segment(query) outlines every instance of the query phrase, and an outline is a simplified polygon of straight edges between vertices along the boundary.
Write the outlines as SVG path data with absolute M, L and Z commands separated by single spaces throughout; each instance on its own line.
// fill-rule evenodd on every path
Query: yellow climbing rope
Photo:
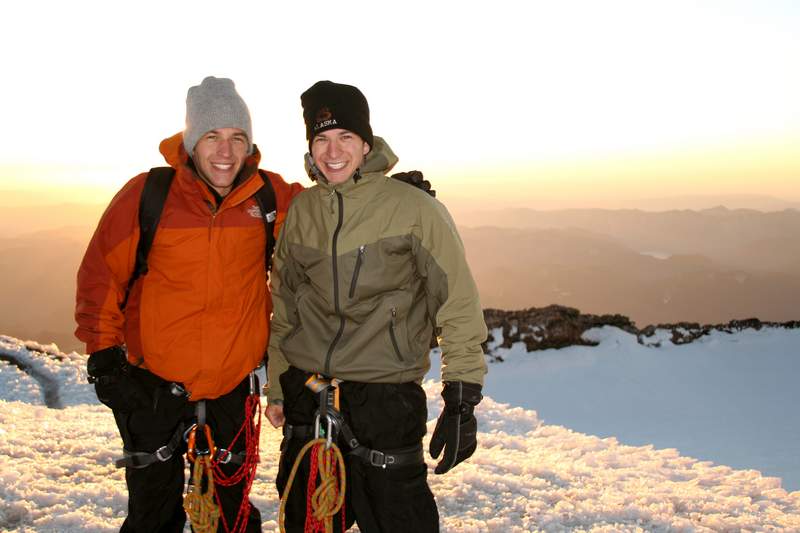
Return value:
M 285 533 L 285 508 L 296 473 L 306 453 L 313 448 L 312 453 L 316 452 L 316 458 L 320 479 L 320 483 L 312 494 L 308 495 L 313 518 L 311 521 L 306 517 L 305 531 L 319 531 L 316 526 L 308 522 L 315 522 L 324 526 L 325 533 L 333 533 L 333 517 L 342 507 L 345 499 L 346 477 L 344 460 L 341 452 L 335 443 L 331 443 L 323 438 L 317 438 L 305 444 L 297 456 L 292 468 L 280 502 L 279 515 L 279 525 L 281 533 Z M 312 464 L 311 475 L 316 476 L 315 469 Z M 338 473 L 338 486 L 336 473 Z
M 183 506 L 190 520 L 193 530 L 197 533 L 216 533 L 220 516 L 220 511 L 214 497 L 214 484 L 211 460 L 210 455 L 196 456 L 193 466 L 192 484 L 185 495 Z M 202 486 L 204 476 L 207 481 L 207 489 L 203 493 Z

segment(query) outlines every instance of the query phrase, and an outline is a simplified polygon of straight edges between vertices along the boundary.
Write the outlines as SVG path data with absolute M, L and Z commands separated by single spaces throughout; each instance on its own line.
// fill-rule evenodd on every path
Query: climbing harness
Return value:
M 306 386 L 320 395 L 320 408 L 316 414 L 314 426 L 314 439 L 306 443 L 300 451 L 293 465 L 280 502 L 279 515 L 279 525 L 281 533 L 285 532 L 285 510 L 291 488 L 303 458 L 310 450 L 310 470 L 307 482 L 306 516 L 303 533 L 333 533 L 333 517 L 341 510 L 342 532 L 346 529 L 346 518 L 343 509 L 346 487 L 346 475 L 344 459 L 340 450 L 335 442 L 342 420 L 339 411 L 339 379 L 328 380 L 319 375 L 312 375 L 306 382 Z
M 254 480 L 259 459 L 259 441 L 261 422 L 260 400 L 254 371 L 249 375 L 249 394 L 245 402 L 245 415 L 243 423 L 229 445 L 230 450 L 243 436 L 245 451 L 237 455 L 226 449 L 217 448 L 214 444 L 210 427 L 205 422 L 205 401 L 198 401 L 196 408 L 197 422 L 187 432 L 187 458 L 192 464 L 194 472 L 184 500 L 184 507 L 194 529 L 201 533 L 216 531 L 217 520 L 221 518 L 224 531 L 231 533 L 244 532 L 252 509 L 249 500 L 249 494 Z M 218 493 L 214 490 L 215 485 L 229 487 L 242 483 L 242 500 L 233 524 L 229 525 L 220 510 L 221 504 Z M 220 468 L 225 464 L 238 464 L 236 471 L 229 475 Z M 202 432 L 206 442 L 206 448 L 198 450 L 197 443 L 198 432 Z M 207 482 L 203 492 L 203 480 Z M 201 529 L 213 525 L 213 529 Z
M 343 380 L 334 379 L 328 382 L 321 375 L 312 375 L 305 384 L 313 391 L 320 395 L 320 409 L 315 420 L 315 425 L 284 425 L 283 432 L 286 441 L 297 439 L 303 440 L 318 437 L 319 424 L 321 417 L 340 434 L 343 441 L 350 450 L 346 454 L 355 456 L 371 466 L 385 469 L 404 466 L 425 464 L 422 443 L 403 448 L 382 451 L 368 448 L 360 443 L 351 429 L 342 416 L 338 404 L 338 386 Z M 335 388 L 336 392 L 335 406 L 329 405 L 331 396 L 327 391 L 331 388 Z M 336 441 L 336 435 L 329 437 Z
M 332 531 L 332 518 L 342 506 L 329 504 L 344 501 L 346 482 L 346 472 L 342 453 L 336 443 L 340 439 L 349 450 L 346 454 L 357 457 L 369 465 L 383 469 L 424 464 L 422 443 L 401 449 L 382 451 L 368 448 L 360 443 L 342 415 L 339 403 L 341 380 L 327 378 L 318 374 L 312 374 L 306 381 L 305 385 L 319 396 L 319 408 L 315 414 L 314 425 L 283 425 L 284 441 L 312 439 L 304 445 L 296 458 L 282 495 L 279 513 L 279 525 L 284 532 L 285 508 L 294 478 L 306 453 L 311 452 L 311 463 L 307 491 L 305 532 Z M 336 475 L 341 479 L 337 488 L 332 480 Z M 342 531 L 346 530 L 344 512 L 342 512 Z M 337 460 L 335 465 L 331 455 Z M 320 481 L 316 486 L 318 476 Z
M 184 439 L 185 431 L 184 433 L 185 426 L 182 421 L 178 426 L 168 442 L 153 452 L 149 453 L 130 450 L 123 448 L 123 457 L 115 461 L 116 468 L 130 468 L 139 469 L 147 467 L 158 462 L 165 462 L 171 459 L 175 452 L 179 450 Z M 170 394 L 176 397 L 188 398 L 189 394 L 181 384 L 172 382 L 167 384 L 166 388 Z
M 220 486 L 229 487 L 243 482 L 241 505 L 233 525 L 229 527 L 223 514 L 222 520 L 225 531 L 230 532 L 244 532 L 248 522 L 251 510 L 249 495 L 256 474 L 257 466 L 259 462 L 259 443 L 261 423 L 261 414 L 259 394 L 255 374 L 251 372 L 249 378 L 250 391 L 245 403 L 245 421 L 230 443 L 229 448 L 233 448 L 235 444 L 244 433 L 245 449 L 243 454 L 236 455 L 227 450 L 217 450 L 213 463 L 213 477 Z M 239 468 L 231 475 L 226 475 L 219 465 L 228 463 L 240 464 Z
M 184 498 L 184 507 L 194 530 L 199 533 L 215 533 L 221 518 L 223 530 L 229 533 L 245 532 L 251 511 L 249 495 L 259 462 L 259 443 L 261 424 L 261 414 L 259 394 L 255 374 L 251 372 L 249 376 L 249 393 L 245 401 L 245 414 L 243 423 L 227 448 L 218 447 L 215 443 L 212 429 L 206 422 L 206 403 L 203 399 L 195 404 L 196 422 L 187 428 L 183 422 L 179 424 L 169 442 L 152 453 L 123 450 L 123 457 L 115 462 L 117 467 L 144 468 L 156 463 L 170 460 L 186 442 L 186 457 L 190 464 L 191 473 Z M 227 524 L 216 488 L 233 486 L 242 483 L 242 502 L 232 525 Z M 179 383 L 168 386 L 174 396 L 188 395 Z M 244 451 L 237 453 L 231 452 L 240 438 L 244 440 Z M 222 465 L 239 465 L 233 473 L 227 474 L 222 470 Z
M 120 468 L 127 467 L 137 469 L 145 468 L 155 463 L 168 461 L 178 449 L 183 441 L 184 429 L 184 425 L 180 423 L 169 442 L 152 453 L 131 451 L 123 448 L 123 457 L 115 461 L 115 467 Z

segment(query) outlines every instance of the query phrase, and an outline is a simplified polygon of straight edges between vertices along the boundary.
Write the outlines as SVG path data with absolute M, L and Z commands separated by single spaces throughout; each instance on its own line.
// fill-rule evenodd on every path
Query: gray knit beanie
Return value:
M 197 142 L 206 132 L 220 128 L 238 128 L 244 131 L 248 139 L 248 154 L 252 153 L 252 129 L 249 111 L 244 101 L 236 91 L 234 83 L 231 79 L 209 76 L 204 79 L 200 85 L 191 87 L 188 91 L 186 102 L 186 127 L 183 137 L 184 147 L 187 153 L 191 156 Z

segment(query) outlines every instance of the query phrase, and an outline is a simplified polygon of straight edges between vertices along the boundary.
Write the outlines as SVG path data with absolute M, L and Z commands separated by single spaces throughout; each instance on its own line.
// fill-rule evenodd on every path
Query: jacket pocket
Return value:
M 389 332 L 392 345 L 395 353 L 401 363 L 403 363 L 404 359 L 398 345 L 396 334 L 396 318 L 397 312 L 394 306 L 391 310 L 391 316 L 389 326 Z
M 365 254 L 365 245 L 361 245 L 358 250 L 358 252 L 352 278 L 348 295 L 351 300 L 354 296 L 355 291 L 359 274 L 362 264 L 363 258 Z

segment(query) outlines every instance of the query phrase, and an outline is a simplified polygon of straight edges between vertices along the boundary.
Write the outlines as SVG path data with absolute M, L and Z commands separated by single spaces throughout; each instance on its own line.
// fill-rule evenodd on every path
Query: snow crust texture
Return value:
M 443 532 L 512 533 L 533 531 L 630 532 L 800 531 L 800 492 L 789 493 L 781 487 L 779 478 L 764 477 L 755 470 L 738 470 L 682 456 L 675 450 L 621 445 L 615 438 L 600 438 L 575 432 L 560 426 L 543 424 L 534 411 L 499 403 L 488 397 L 477 408 L 480 426 L 479 446 L 474 456 L 444 476 L 428 476 L 439 506 Z M 125 515 L 127 505 L 123 471 L 113 468 L 113 460 L 120 454 L 121 444 L 110 411 L 97 403 L 83 373 L 84 355 L 39 352 L 14 339 L 0 336 L 0 354 L 12 355 L 57 380 L 61 408 L 47 408 L 37 381 L 7 360 L 0 362 L 0 531 L 31 532 L 117 532 Z M 276 474 L 280 434 L 265 423 L 261 436 L 261 463 L 251 498 L 264 517 L 264 531 L 277 531 L 278 500 L 273 483 Z M 428 396 L 429 434 L 441 409 L 440 384 L 430 379 L 423 384 Z M 436 463 L 427 456 L 430 468 Z

